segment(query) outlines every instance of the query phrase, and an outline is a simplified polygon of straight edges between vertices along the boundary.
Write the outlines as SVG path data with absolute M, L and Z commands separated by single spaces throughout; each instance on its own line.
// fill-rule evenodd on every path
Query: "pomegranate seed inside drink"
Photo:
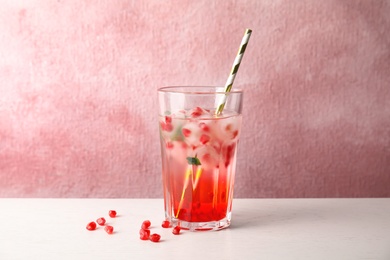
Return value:
M 191 130 L 184 128 L 183 127 L 182 132 L 185 137 L 189 137 L 191 133 Z
M 202 136 L 201 134 L 200 141 L 202 144 L 207 144 L 205 143 L 209 142 L 210 138 L 208 135 L 203 134 Z
M 169 116 L 165 116 L 165 121 L 168 125 L 169 122 L 169 125 L 172 121 L 172 118 Z

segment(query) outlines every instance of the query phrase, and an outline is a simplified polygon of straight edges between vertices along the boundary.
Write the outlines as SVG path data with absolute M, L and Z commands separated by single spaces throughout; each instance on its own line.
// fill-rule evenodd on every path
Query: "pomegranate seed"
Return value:
M 210 138 L 208 135 L 203 134 L 202 136 L 201 134 L 200 141 L 202 144 L 207 144 L 205 143 L 209 142 Z
M 114 228 L 112 226 L 108 225 L 106 226 L 105 226 L 104 230 L 109 234 L 113 234 Z
M 166 220 L 162 222 L 162 227 L 165 228 L 169 228 L 170 224 L 170 222 Z
M 173 228 L 172 232 L 174 235 L 178 235 L 179 234 L 181 229 L 180 226 L 177 226 Z
M 150 230 L 146 229 L 140 229 L 139 233 L 140 235 L 140 239 L 143 240 L 148 240 L 150 235 Z
M 203 112 L 202 108 L 198 107 L 195 107 L 192 113 L 191 114 L 192 117 L 198 117 L 203 114 Z
M 104 226 L 105 222 L 106 222 L 105 218 L 101 217 L 102 218 L 98 218 L 96 221 L 100 226 Z
M 230 131 L 232 127 L 232 126 L 233 125 L 230 124 L 226 125 L 225 129 L 226 131 Z
M 143 229 L 141 228 L 139 232 L 141 234 L 139 235 L 146 233 L 149 238 L 149 236 L 151 231 L 149 230 L 151 229 Z
M 169 116 L 165 116 L 165 121 L 167 124 L 172 122 L 172 118 Z
M 96 223 L 95 222 L 91 222 L 87 224 L 86 229 L 91 231 L 96 229 Z
M 171 132 L 173 129 L 173 125 L 169 123 L 167 123 L 165 127 L 165 129 L 167 132 Z
M 209 126 L 205 123 L 203 122 L 199 124 L 199 126 L 203 131 L 208 132 L 209 130 Z
M 151 235 L 150 235 L 149 239 L 153 242 L 159 242 L 161 237 L 159 234 L 153 234 Z
M 118 213 L 114 210 L 110 210 L 109 213 L 109 215 L 111 218 L 115 218 L 117 214 Z
M 202 113 L 197 111 L 195 111 L 191 113 L 191 117 L 200 117 L 198 116 L 202 115 Z
M 185 137 L 189 137 L 191 133 L 191 130 L 184 128 L 182 128 L 182 132 Z
M 148 229 L 150 227 L 151 223 L 149 220 L 144 220 L 146 221 L 143 221 L 141 228 L 144 229 Z
M 238 130 L 237 130 L 233 132 L 233 138 L 236 138 L 238 134 Z
M 166 144 L 166 148 L 171 149 L 174 147 L 173 143 L 168 141 Z
M 228 146 L 227 145 L 226 152 L 226 157 L 225 166 L 227 167 L 230 163 L 231 158 L 234 153 L 235 148 L 235 144 L 234 143 L 232 144 Z
M 161 128 L 163 131 L 170 132 L 173 130 L 173 125 L 170 123 L 160 122 Z

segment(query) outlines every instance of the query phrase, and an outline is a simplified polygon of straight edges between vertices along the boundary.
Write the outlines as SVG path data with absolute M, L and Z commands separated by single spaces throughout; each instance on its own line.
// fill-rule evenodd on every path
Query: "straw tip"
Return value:
M 246 29 L 246 33 L 252 33 L 252 30 L 248 28 Z

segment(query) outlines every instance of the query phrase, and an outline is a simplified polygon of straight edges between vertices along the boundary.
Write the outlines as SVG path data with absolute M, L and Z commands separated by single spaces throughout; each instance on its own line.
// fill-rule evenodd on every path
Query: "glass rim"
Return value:
M 218 87 L 219 88 L 223 89 L 225 87 L 221 86 L 198 86 L 194 85 L 192 86 L 189 85 L 185 86 L 169 86 L 161 87 L 156 90 L 159 92 L 169 93 L 184 94 L 235 94 L 233 93 L 238 94 L 243 93 L 243 90 L 238 88 L 239 89 L 233 89 L 232 88 L 230 92 L 223 91 L 225 90 L 217 91 Z

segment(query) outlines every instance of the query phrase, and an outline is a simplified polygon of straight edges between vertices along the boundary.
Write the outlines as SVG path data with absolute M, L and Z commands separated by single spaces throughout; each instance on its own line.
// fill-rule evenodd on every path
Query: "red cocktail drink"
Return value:
M 235 171 L 236 165 L 237 145 L 241 127 L 241 115 L 238 111 L 225 109 L 222 114 L 216 115 L 215 108 L 197 106 L 190 108 L 184 108 L 174 111 L 166 110 L 164 115 L 159 116 L 163 179 L 166 219 L 173 223 L 192 230 L 202 230 L 219 229 L 230 226 Z M 213 93 L 214 101 L 217 97 Z

